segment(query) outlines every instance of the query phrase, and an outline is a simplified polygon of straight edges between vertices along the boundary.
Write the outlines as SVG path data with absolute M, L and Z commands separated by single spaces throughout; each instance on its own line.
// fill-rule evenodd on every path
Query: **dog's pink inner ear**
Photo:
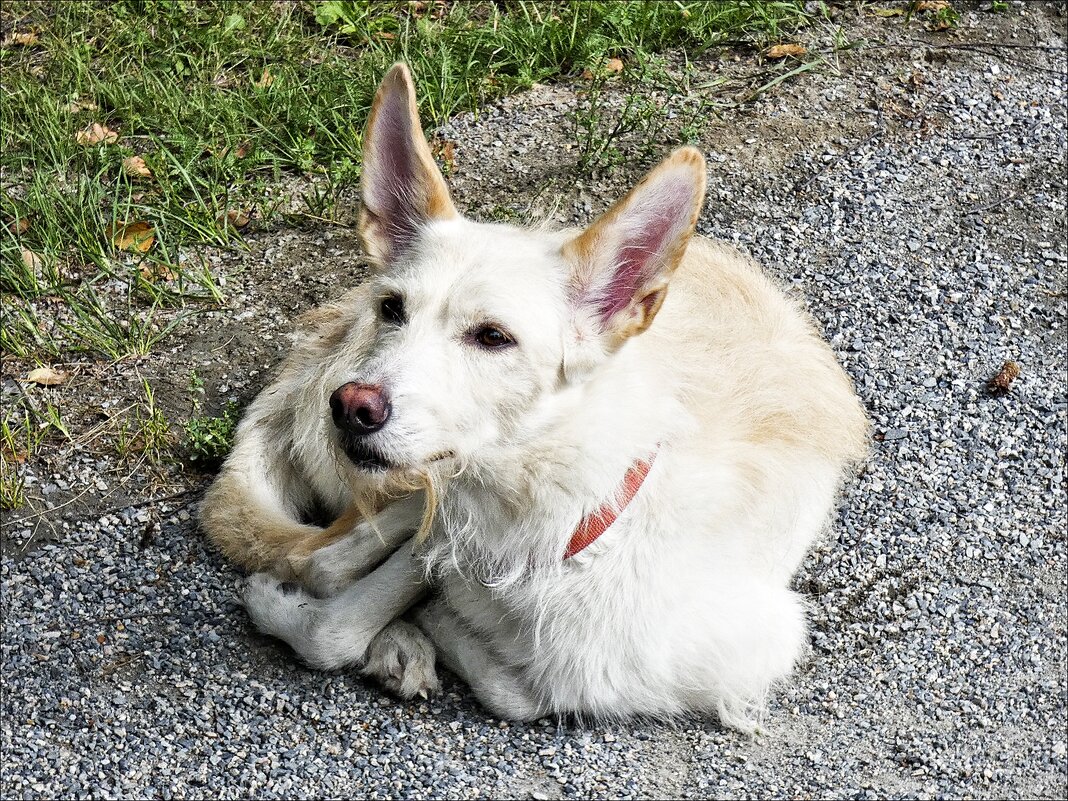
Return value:
M 378 91 L 365 137 L 362 188 L 363 209 L 361 214 L 360 233 L 370 257 L 380 264 L 404 251 L 412 242 L 422 225 L 433 219 L 457 217 L 444 181 L 434 162 L 419 123 L 413 86 L 406 68 L 397 64 L 390 70 Z
M 422 220 L 419 212 L 420 196 L 411 144 L 412 138 L 406 106 L 398 101 L 404 98 L 391 98 L 379 109 L 364 165 L 364 203 L 368 210 L 381 223 L 391 251 L 397 252 L 407 247 Z
M 596 293 L 596 306 L 601 322 L 606 322 L 636 299 L 644 288 L 654 282 L 663 265 L 666 247 L 678 227 L 679 208 L 666 207 L 653 210 L 648 216 L 634 221 L 636 227 L 629 231 L 624 228 L 623 242 L 619 246 L 607 284 Z
M 416 172 L 412 169 L 411 134 L 408 123 L 408 110 L 392 99 L 379 109 L 373 137 L 374 144 L 364 161 L 364 203 L 374 216 L 391 222 L 391 231 L 397 226 L 407 227 L 416 222 L 413 192 Z
M 565 248 L 565 254 L 576 263 L 573 286 L 575 301 L 592 307 L 604 328 L 621 328 L 634 333 L 645 329 L 658 309 L 668 280 L 678 263 L 692 232 L 703 187 L 703 172 L 694 171 L 687 153 L 682 153 L 682 164 L 673 157 L 656 169 L 640 184 Z M 624 324 L 617 317 L 629 307 L 639 319 Z

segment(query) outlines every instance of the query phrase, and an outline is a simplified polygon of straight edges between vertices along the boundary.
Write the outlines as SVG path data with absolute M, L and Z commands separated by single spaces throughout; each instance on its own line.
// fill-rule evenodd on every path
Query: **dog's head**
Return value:
M 553 420 L 575 394 L 626 341 L 649 328 L 664 299 L 668 284 L 692 234 L 704 192 L 704 162 L 693 148 L 678 149 L 585 231 L 550 233 L 466 220 L 457 212 L 420 128 L 411 75 L 400 63 L 388 72 L 375 98 L 365 137 L 359 233 L 367 254 L 377 269 L 373 280 L 376 323 L 367 348 L 343 356 L 329 408 L 343 449 L 360 468 L 428 468 L 436 462 L 477 460 L 481 450 L 515 443 Z

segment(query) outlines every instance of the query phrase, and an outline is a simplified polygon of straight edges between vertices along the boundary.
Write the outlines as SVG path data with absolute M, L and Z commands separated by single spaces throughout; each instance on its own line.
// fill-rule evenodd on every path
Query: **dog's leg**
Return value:
M 395 502 L 385 508 L 370 521 L 362 522 L 347 536 L 310 554 L 302 560 L 289 559 L 289 567 L 304 587 L 320 598 L 333 596 L 370 572 L 416 532 L 422 519 L 425 499 L 421 492 Z
M 531 687 L 510 667 L 440 599 L 434 599 L 415 608 L 412 615 L 421 629 L 429 635 L 447 667 L 466 681 L 484 706 L 495 715 L 503 719 L 525 721 L 533 720 L 551 714 L 549 707 L 538 698 Z
M 336 596 L 326 599 L 315 598 L 294 583 L 280 582 L 270 573 L 258 573 L 250 577 L 243 594 L 243 600 L 253 622 L 260 631 L 279 638 L 290 644 L 302 659 L 312 667 L 328 670 L 362 662 L 372 641 L 388 624 L 407 610 L 427 589 L 422 565 L 413 557 L 411 545 L 403 545 L 379 567 Z

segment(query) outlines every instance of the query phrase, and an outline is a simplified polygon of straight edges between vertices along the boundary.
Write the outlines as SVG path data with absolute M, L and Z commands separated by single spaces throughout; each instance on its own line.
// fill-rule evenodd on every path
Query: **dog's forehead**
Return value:
M 531 231 L 504 225 L 478 223 L 460 219 L 436 223 L 424 230 L 412 259 L 396 278 L 412 296 L 437 305 L 462 306 L 466 303 L 483 303 L 491 301 L 496 305 L 536 304 L 540 301 L 551 302 L 559 297 L 563 281 L 563 266 L 560 254 L 563 236 L 552 232 Z

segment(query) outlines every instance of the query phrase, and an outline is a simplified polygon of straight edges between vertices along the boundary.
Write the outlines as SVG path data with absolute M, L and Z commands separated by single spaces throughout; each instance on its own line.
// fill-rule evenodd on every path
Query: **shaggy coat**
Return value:
M 465 679 L 488 709 L 505 718 L 526 719 L 552 714 L 606 717 L 712 712 L 728 725 L 750 730 L 758 720 L 768 688 L 789 674 L 807 643 L 803 603 L 787 586 L 808 548 L 824 528 L 846 467 L 865 453 L 866 420 L 849 381 L 808 316 L 750 260 L 728 247 L 692 235 L 706 186 L 704 161 L 692 147 L 676 150 L 587 230 L 550 232 L 470 221 L 456 211 L 421 133 L 410 75 L 398 64 L 382 81 L 366 134 L 360 237 L 377 271 L 366 284 L 313 314 L 277 378 L 248 409 L 229 459 L 202 507 L 202 524 L 227 557 L 257 572 L 245 590 L 245 604 L 259 629 L 287 640 L 311 666 L 330 670 L 355 663 L 404 696 L 436 689 L 435 658 Z M 580 522 L 619 501 L 622 477 L 642 459 L 653 462 L 646 478 L 606 532 L 578 554 L 564 558 Z M 337 520 L 325 529 L 301 521 L 321 509 Z

